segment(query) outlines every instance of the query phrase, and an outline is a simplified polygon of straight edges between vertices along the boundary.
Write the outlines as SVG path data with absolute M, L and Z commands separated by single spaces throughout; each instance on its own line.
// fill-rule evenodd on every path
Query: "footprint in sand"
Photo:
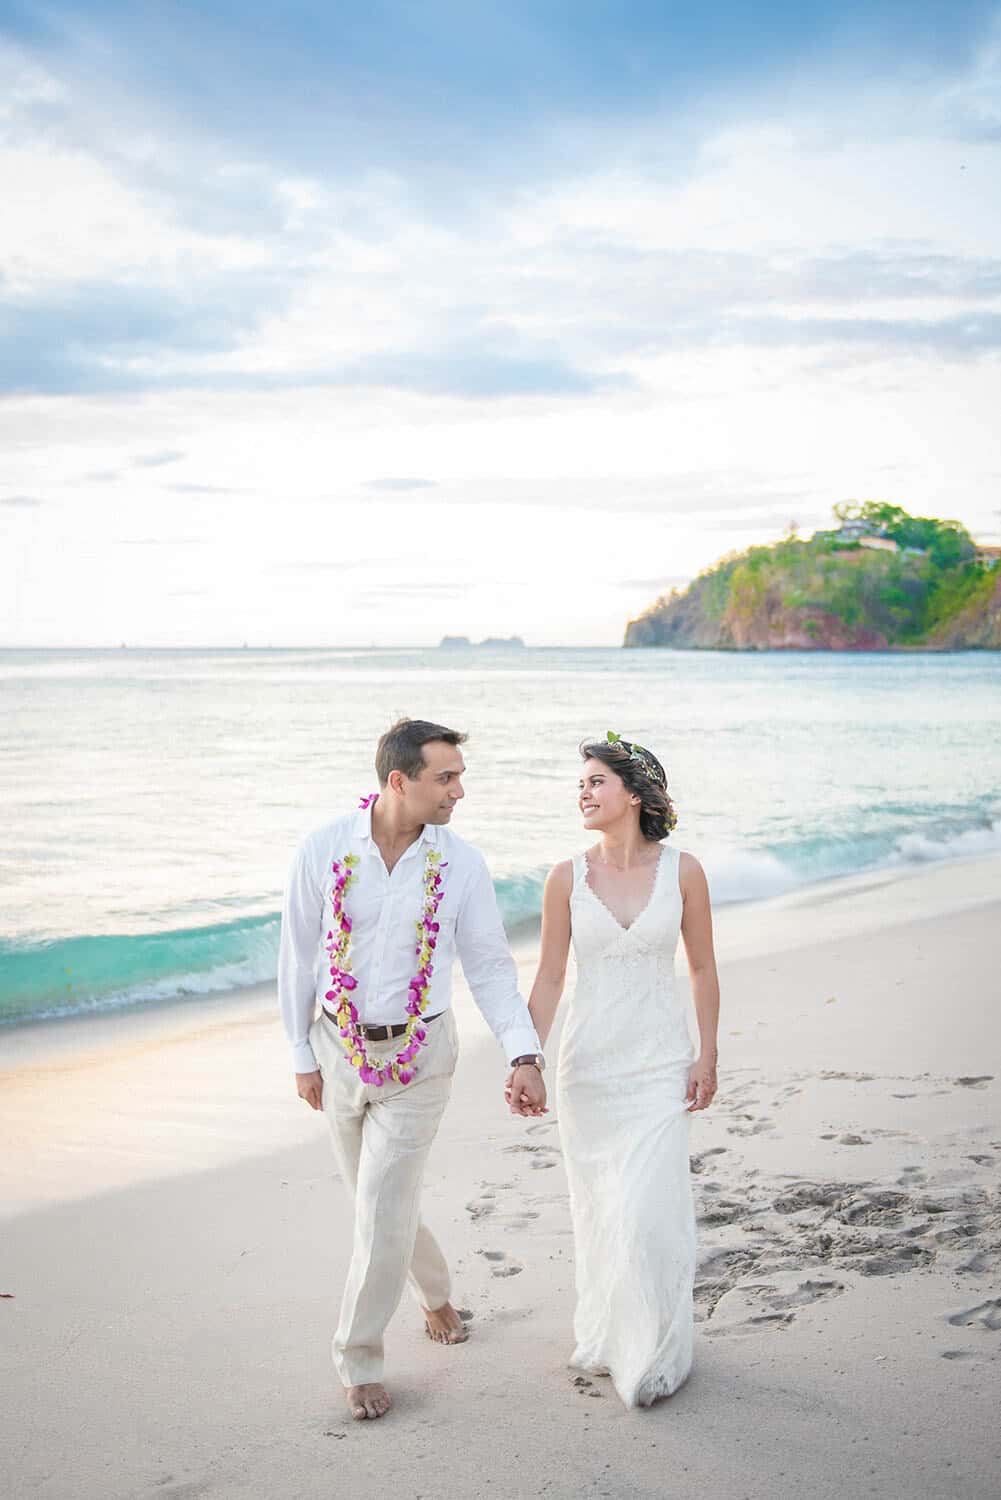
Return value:
M 929 1264 L 935 1259 L 934 1252 L 929 1249 L 910 1242 L 906 1242 L 888 1247 L 883 1251 L 867 1258 L 857 1266 L 862 1275 L 870 1276 L 899 1274 Z
M 987 1300 L 970 1309 L 949 1315 L 946 1320 L 950 1325 L 967 1327 L 977 1325 L 989 1331 L 1001 1331 L 1001 1297 Z
M 523 1266 L 515 1261 L 508 1261 L 507 1253 L 497 1250 L 480 1250 L 475 1252 L 491 1264 L 491 1276 L 496 1277 L 510 1277 L 521 1273 Z
M 493 1195 L 489 1196 L 485 1196 L 471 1201 L 465 1205 L 467 1211 L 470 1215 L 474 1222 L 494 1214 L 496 1210 L 496 1205 Z
M 933 1232 L 929 1237 L 937 1244 L 961 1248 L 981 1233 L 985 1227 L 983 1219 L 969 1219 L 960 1221 L 953 1225 Z
M 557 1147 L 539 1143 L 520 1142 L 510 1146 L 503 1148 L 505 1154 L 524 1153 L 535 1155 L 551 1155 L 558 1156 L 562 1154 Z
M 976 1075 L 972 1076 L 962 1076 L 955 1079 L 954 1081 L 957 1085 L 970 1088 L 984 1088 L 991 1081 L 993 1081 L 993 1075 Z
M 765 1132 L 774 1131 L 775 1125 L 766 1117 L 746 1126 L 735 1125 L 727 1127 L 728 1132 L 743 1137 L 755 1136 Z
M 901 1176 L 897 1180 L 899 1185 L 904 1186 L 917 1187 L 923 1185 L 927 1179 L 926 1174 L 921 1167 L 913 1165 L 907 1165 L 902 1170 Z
M 993 1268 L 993 1260 L 987 1252 L 979 1250 L 968 1261 L 956 1267 L 957 1273 L 981 1275 L 989 1271 Z
M 723 1147 L 713 1147 L 690 1157 L 690 1171 L 697 1175 L 705 1171 L 707 1160 L 712 1157 L 726 1152 L 727 1148 Z
M 720 1198 L 701 1205 L 697 1210 L 697 1218 L 702 1225 L 709 1227 L 732 1223 L 749 1213 L 747 1205 L 733 1200 Z
M 699 1259 L 694 1289 L 694 1298 L 697 1308 L 702 1309 L 705 1320 L 711 1318 L 717 1305 L 724 1296 L 735 1287 L 743 1276 L 756 1269 L 756 1263 L 761 1252 L 755 1247 L 734 1247 L 716 1249 L 703 1254 Z
M 795 1314 L 791 1312 L 770 1312 L 753 1315 L 740 1322 L 729 1324 L 718 1324 L 707 1327 L 704 1332 L 710 1335 L 744 1335 L 771 1329 L 779 1329 L 787 1327 L 795 1320 Z
M 910 1206 L 911 1201 L 907 1193 L 890 1190 L 875 1190 L 848 1196 L 837 1208 L 836 1217 L 844 1224 L 876 1224 L 898 1221 Z
M 812 1207 L 834 1207 L 845 1196 L 861 1188 L 864 1184 L 820 1182 L 800 1182 L 773 1199 L 773 1207 L 778 1213 L 787 1215 L 797 1213 Z
M 506 1215 L 495 1220 L 493 1224 L 502 1226 L 506 1231 L 514 1231 L 527 1229 L 531 1224 L 539 1218 L 538 1210 L 524 1209 L 515 1214 Z
M 806 1306 L 818 1301 L 827 1300 L 842 1295 L 845 1290 L 845 1284 L 832 1280 L 813 1280 L 807 1279 L 789 1292 L 766 1296 L 764 1299 L 770 1308 L 778 1310 Z

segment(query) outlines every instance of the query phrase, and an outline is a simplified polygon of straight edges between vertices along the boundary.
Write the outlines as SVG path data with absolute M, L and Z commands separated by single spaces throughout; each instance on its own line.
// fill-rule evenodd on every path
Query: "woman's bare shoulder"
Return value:
M 678 850 L 678 859 L 679 883 L 684 891 L 699 889 L 707 885 L 705 873 L 700 861 L 690 851 Z

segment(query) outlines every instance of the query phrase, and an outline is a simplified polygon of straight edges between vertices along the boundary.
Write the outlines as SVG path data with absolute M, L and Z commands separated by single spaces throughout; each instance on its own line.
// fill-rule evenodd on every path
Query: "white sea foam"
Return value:
M 97 997 L 81 997 L 70 1004 L 52 1007 L 4 1018 L 9 1022 L 50 1020 L 133 1007 L 144 1004 L 223 993 L 276 980 L 274 956 L 259 954 L 242 961 L 218 966 L 203 973 L 165 977 L 159 980 L 142 983 L 117 992 Z
M 898 839 L 896 847 L 900 863 L 923 863 L 943 860 L 966 859 L 1001 852 L 1001 820 L 949 834 L 941 838 L 932 836 L 925 832 L 908 834 Z
M 720 905 L 779 896 L 803 883 L 802 878 L 773 854 L 718 850 L 700 854 L 700 861 L 705 869 L 713 902 Z

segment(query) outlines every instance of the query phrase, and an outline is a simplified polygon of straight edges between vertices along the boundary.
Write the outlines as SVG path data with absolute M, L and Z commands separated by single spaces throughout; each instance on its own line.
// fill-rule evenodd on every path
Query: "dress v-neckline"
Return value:
M 590 867 L 586 853 L 582 857 L 584 886 L 601 909 L 605 911 L 621 934 L 625 935 L 632 931 L 647 913 L 653 901 L 658 887 L 665 849 L 662 844 L 656 863 L 654 875 L 648 897 L 642 908 L 628 925 L 624 925 L 604 900 L 592 887 L 589 880 Z

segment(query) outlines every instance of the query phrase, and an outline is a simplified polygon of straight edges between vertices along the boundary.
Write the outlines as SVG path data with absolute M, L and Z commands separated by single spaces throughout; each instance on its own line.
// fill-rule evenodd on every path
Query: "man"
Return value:
M 278 979 L 281 1012 L 292 1048 L 298 1095 L 326 1115 L 344 1182 L 354 1191 L 355 1217 L 353 1249 L 332 1353 L 354 1419 L 381 1418 L 392 1404 L 383 1382 L 383 1332 L 399 1303 L 408 1274 L 432 1340 L 451 1345 L 466 1339 L 464 1325 L 450 1302 L 450 1272 L 436 1240 L 418 1216 L 423 1167 L 449 1095 L 459 1045 L 450 996 L 452 960 L 457 952 L 474 998 L 514 1069 L 510 1087 L 512 1112 L 534 1116 L 545 1111 L 544 1065 L 538 1038 L 521 994 L 483 856 L 447 828 L 462 791 L 464 734 L 427 721 L 402 719 L 381 736 L 375 757 L 380 794 L 306 838 L 293 863 L 284 905 Z

